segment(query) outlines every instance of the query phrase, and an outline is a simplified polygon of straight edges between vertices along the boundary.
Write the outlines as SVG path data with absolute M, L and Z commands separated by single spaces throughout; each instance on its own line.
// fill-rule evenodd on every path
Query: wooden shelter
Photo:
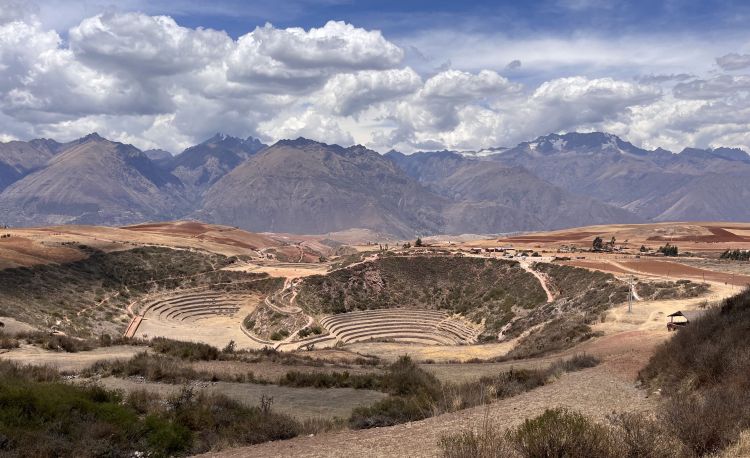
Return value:
M 677 311 L 667 316 L 670 320 L 667 326 L 667 330 L 670 331 L 676 330 L 687 325 L 691 322 L 695 321 L 706 313 L 706 310 L 694 310 L 690 311 Z M 675 322 L 675 318 L 682 318 L 679 320 Z

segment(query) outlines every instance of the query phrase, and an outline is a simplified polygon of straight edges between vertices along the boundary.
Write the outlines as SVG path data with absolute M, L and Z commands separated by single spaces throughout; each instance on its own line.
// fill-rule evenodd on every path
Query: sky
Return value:
M 358 143 L 381 152 L 446 149 L 467 150 L 514 145 L 549 133 L 604 130 L 644 148 L 664 148 L 677 152 L 686 146 L 750 148 L 750 3 L 735 1 L 622 1 L 600 0 L 484 1 L 226 0 L 199 1 L 133 0 L 0 0 L 0 141 L 45 137 L 66 141 L 92 132 L 145 149 L 160 148 L 176 153 L 219 132 L 241 137 L 254 136 L 267 143 L 301 136 L 346 146 Z

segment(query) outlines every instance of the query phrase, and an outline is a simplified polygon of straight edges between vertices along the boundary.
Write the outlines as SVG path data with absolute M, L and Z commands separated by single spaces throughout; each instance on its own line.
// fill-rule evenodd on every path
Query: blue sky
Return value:
M 474 149 L 515 143 L 552 132 L 607 130 L 644 147 L 678 150 L 686 146 L 736 146 L 750 149 L 750 3 L 735 1 L 662 1 L 560 0 L 497 2 L 292 0 L 288 1 L 42 0 L 0 0 L 0 115 L 0 140 L 41 136 L 71 138 L 91 130 L 144 147 L 162 147 L 175 152 L 221 129 L 238 136 L 256 136 L 266 141 L 301 135 L 329 142 L 361 143 L 381 151 L 396 148 L 406 151 L 435 148 Z
M 584 32 L 604 35 L 663 32 L 676 33 L 721 34 L 746 31 L 750 14 L 750 3 L 732 0 L 705 1 L 691 0 L 658 1 L 564 0 L 524 1 L 479 1 L 467 2 L 436 0 L 399 1 L 293 0 L 284 1 L 264 0 L 253 1 L 231 0 L 196 1 L 130 0 L 115 2 L 104 0 L 37 1 L 49 25 L 64 28 L 87 16 L 106 11 L 139 11 L 150 14 L 164 14 L 172 16 L 182 25 L 190 27 L 209 27 L 226 31 L 235 38 L 268 21 L 279 27 L 319 27 L 329 20 L 342 20 L 367 28 L 376 28 L 393 37 L 408 36 L 419 30 L 449 27 L 478 32 L 503 31 L 512 36 L 531 34 L 571 35 Z M 70 14 L 60 14 L 60 8 L 69 8 Z

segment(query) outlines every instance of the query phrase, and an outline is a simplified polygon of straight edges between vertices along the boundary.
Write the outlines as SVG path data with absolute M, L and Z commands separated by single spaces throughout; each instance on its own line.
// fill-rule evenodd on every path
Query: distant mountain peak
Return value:
M 96 132 L 93 132 L 85 136 L 80 139 L 79 138 L 80 142 L 106 140 L 106 139 L 102 137 Z
M 240 138 L 229 135 L 221 132 L 218 132 L 211 137 L 200 143 L 202 145 L 214 144 L 226 142 L 228 141 L 240 143 L 244 141 Z
M 736 148 L 718 147 L 720 148 L 708 148 L 704 149 L 687 147 L 683 149 L 679 155 L 683 157 L 690 157 L 700 159 L 719 158 L 727 160 L 736 161 L 750 162 L 750 155 L 742 149 Z
M 329 145 L 325 143 L 305 138 L 306 137 L 299 137 L 295 139 L 283 139 L 278 141 L 275 145 L 282 145 L 295 147 L 316 146 L 328 147 Z

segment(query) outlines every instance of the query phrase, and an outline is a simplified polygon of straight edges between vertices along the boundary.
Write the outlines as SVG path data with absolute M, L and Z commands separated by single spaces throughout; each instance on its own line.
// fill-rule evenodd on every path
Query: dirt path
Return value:
M 552 302 L 556 299 L 549 288 L 545 277 L 540 273 L 534 270 L 529 262 L 520 261 L 519 263 L 522 268 L 536 277 L 540 283 L 545 292 L 547 296 L 547 304 Z
M 122 346 L 103 347 L 92 350 L 73 353 L 58 352 L 46 350 L 30 345 L 24 345 L 19 348 L 3 352 L 0 351 L 0 359 L 7 359 L 22 364 L 53 366 L 62 371 L 79 371 L 90 366 L 97 361 L 121 359 L 129 359 L 140 352 L 146 351 L 148 347 Z

